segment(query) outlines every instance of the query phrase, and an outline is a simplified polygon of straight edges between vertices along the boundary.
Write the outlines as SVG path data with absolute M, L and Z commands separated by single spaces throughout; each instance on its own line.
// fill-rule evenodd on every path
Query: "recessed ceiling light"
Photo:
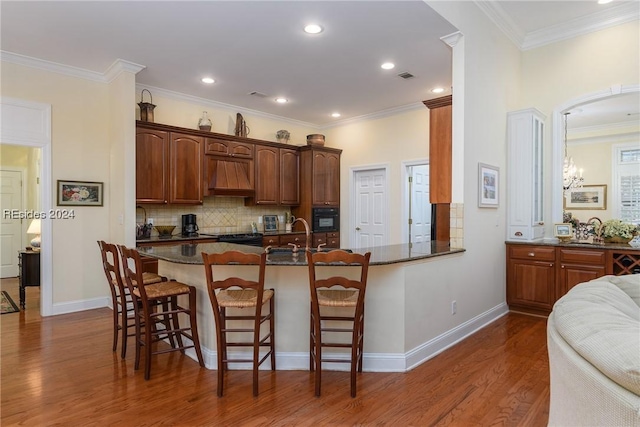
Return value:
M 287 103 L 288 101 L 288 99 L 283 97 L 279 97 L 275 99 L 276 102 L 281 103 Z
M 611 2 L 614 0 L 598 0 L 598 4 L 606 4 Z
M 341 114 L 337 112 L 335 112 L 330 115 L 335 118 L 342 116 L 341 115 Z
M 440 87 L 436 87 L 431 90 L 432 93 L 436 93 L 436 94 L 444 92 L 445 89 Z
M 395 66 L 395 64 L 390 62 L 386 62 L 381 65 L 381 67 L 382 69 L 389 70 L 394 68 Z
M 212 78 L 210 77 L 205 77 L 201 79 L 202 82 L 208 84 L 212 84 L 216 81 Z
M 312 34 L 317 34 L 323 31 L 323 29 L 320 25 L 316 24 L 309 24 L 304 27 L 304 31 L 307 33 Z

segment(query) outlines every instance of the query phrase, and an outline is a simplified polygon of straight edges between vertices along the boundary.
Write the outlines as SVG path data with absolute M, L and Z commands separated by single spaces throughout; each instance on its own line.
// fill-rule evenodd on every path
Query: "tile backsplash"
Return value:
M 259 232 L 263 232 L 263 227 L 260 221 L 263 215 L 273 215 L 284 216 L 285 212 L 290 212 L 290 208 L 286 207 L 264 206 L 244 206 L 244 198 L 236 197 L 209 197 L 204 199 L 203 205 L 190 205 L 186 206 L 174 205 L 141 205 L 136 211 L 136 223 L 141 224 L 145 221 L 145 210 L 147 220 L 152 218 L 155 225 L 175 225 L 176 229 L 173 234 L 180 234 L 182 215 L 187 214 L 195 214 L 197 218 L 197 223 L 201 233 L 251 233 L 251 223 L 256 222 Z M 158 233 L 153 229 L 152 236 Z
M 464 248 L 464 204 L 460 203 L 450 203 L 450 246 L 456 248 Z

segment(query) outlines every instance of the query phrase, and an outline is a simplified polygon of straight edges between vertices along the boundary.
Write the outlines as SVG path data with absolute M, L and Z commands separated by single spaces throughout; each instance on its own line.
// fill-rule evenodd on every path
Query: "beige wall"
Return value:
M 552 114 L 554 109 L 576 98 L 608 89 L 613 85 L 640 85 L 640 21 L 636 21 L 523 52 L 522 57 L 522 77 L 521 86 L 522 96 L 518 108 L 536 107 L 547 116 L 544 151 L 545 164 L 550 166 L 552 159 L 553 142 L 552 131 Z M 544 175 L 546 201 L 547 235 L 551 235 L 552 218 L 560 216 L 559 212 L 551 213 L 552 175 L 551 167 L 547 167 Z M 591 181 L 593 176 L 584 177 Z
M 107 86 L 101 83 L 3 62 L 1 79 L 3 96 L 48 104 L 52 106 L 52 187 L 41 191 L 50 191 L 55 201 L 56 180 L 105 181 L 105 189 L 109 184 L 109 122 Z M 105 207 L 75 207 L 75 219 L 52 220 L 53 255 L 53 267 L 52 276 L 54 305 L 78 301 L 85 301 L 105 297 L 108 293 L 101 270 L 101 265 L 96 240 L 108 238 L 110 220 L 108 211 L 109 199 L 105 197 Z

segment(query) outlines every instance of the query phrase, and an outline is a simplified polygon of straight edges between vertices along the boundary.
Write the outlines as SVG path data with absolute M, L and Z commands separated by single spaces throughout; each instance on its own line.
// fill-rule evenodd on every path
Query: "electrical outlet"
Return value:
M 154 225 L 154 218 L 148 218 L 147 222 L 149 223 L 147 224 Z
M 451 314 L 454 315 L 457 313 L 457 303 L 454 299 L 451 304 Z

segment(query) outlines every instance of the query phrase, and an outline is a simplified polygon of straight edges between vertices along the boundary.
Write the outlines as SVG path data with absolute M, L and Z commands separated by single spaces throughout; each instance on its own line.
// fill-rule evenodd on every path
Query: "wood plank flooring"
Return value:
M 358 395 L 353 399 L 349 397 L 349 373 L 328 371 L 323 374 L 323 395 L 319 398 L 314 397 L 312 375 L 305 371 L 260 371 L 260 395 L 254 399 L 251 390 L 251 374 L 247 371 L 231 371 L 226 378 L 225 397 L 216 397 L 216 371 L 202 369 L 191 358 L 173 353 L 154 358 L 151 381 L 144 381 L 142 370 L 134 373 L 132 347 L 124 361 L 111 350 L 111 312 L 107 308 L 44 318 L 38 315 L 39 289 L 27 288 L 27 312 L 1 315 L 1 426 L 25 425 L 100 426 L 173 425 L 178 426 L 393 426 L 547 426 L 549 404 L 549 373 L 546 342 L 546 319 L 511 313 L 484 328 L 467 339 L 407 373 L 363 373 L 358 378 Z M 2 289 L 10 291 L 17 303 L 17 283 L 3 278 Z

